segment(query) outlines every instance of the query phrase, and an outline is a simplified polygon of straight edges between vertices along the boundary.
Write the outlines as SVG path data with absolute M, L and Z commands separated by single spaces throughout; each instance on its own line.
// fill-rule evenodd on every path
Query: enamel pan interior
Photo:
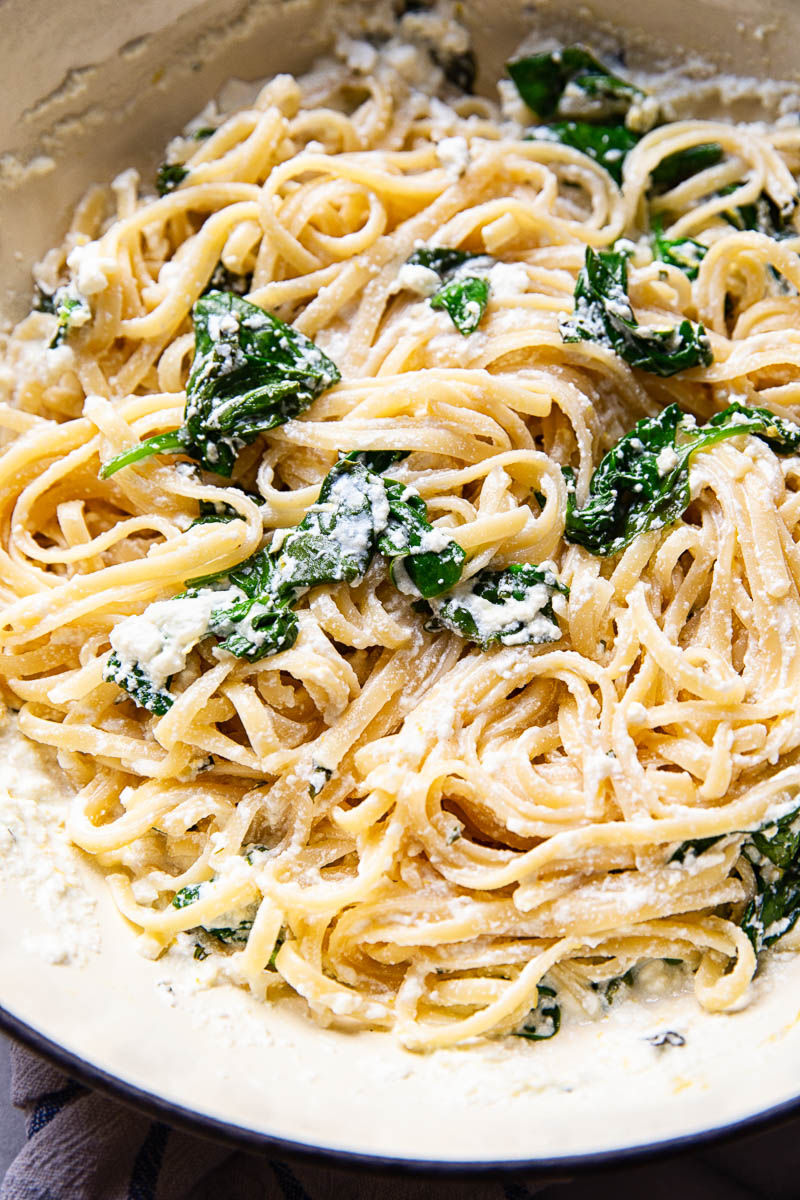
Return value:
M 617 1159 L 712 1136 L 771 1114 L 786 1114 L 800 1099 L 800 957 L 777 962 L 755 982 L 753 1002 L 741 1013 L 712 1016 L 699 1013 L 691 996 L 624 1004 L 612 1018 L 571 1029 L 550 1042 L 531 1044 L 513 1038 L 429 1055 L 408 1054 L 384 1035 L 319 1029 L 291 1002 L 268 1009 L 231 987 L 197 991 L 170 961 L 150 962 L 136 953 L 134 934 L 109 905 L 103 887 L 86 864 L 80 864 L 86 887 L 96 898 L 103 948 L 83 966 L 52 964 L 38 950 L 52 931 L 26 889 L 12 881 L 0 885 L 0 1024 L 31 1041 L 79 1074 L 171 1119 L 262 1145 L 335 1154 L 350 1160 L 477 1170 L 491 1167 L 559 1169 Z M 146 0 L 122 7 L 113 0 L 5 0 L 0 115 L 0 307 L 5 316 L 21 315 L 30 293 L 30 263 L 63 233 L 71 207 L 90 182 L 108 180 L 129 164 L 151 173 L 166 140 L 234 75 L 247 79 L 305 67 L 343 23 L 342 12 L 320 0 L 207 0 Z M 475 31 L 483 81 L 498 77 L 505 56 L 536 23 L 561 36 L 592 40 L 592 29 L 611 30 L 630 61 L 712 54 L 722 70 L 791 80 L 800 32 L 800 9 L 790 0 L 670 0 L 669 4 L 637 6 L 635 18 L 626 0 L 597 1 L 592 16 L 583 2 L 537 3 L 535 12 L 513 0 L 465 0 L 465 18 Z M 649 1039 L 667 1029 L 680 1030 L 686 1045 L 656 1049 Z M 345 21 L 351 29 L 381 6 L 350 4 Z

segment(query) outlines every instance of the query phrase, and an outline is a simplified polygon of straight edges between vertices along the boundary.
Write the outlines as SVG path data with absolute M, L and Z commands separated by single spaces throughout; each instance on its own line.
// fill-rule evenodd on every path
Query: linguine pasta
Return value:
M 788 211 L 800 168 L 800 126 L 744 127 L 725 122 L 683 120 L 651 128 L 626 155 L 620 188 L 603 165 L 563 142 L 532 137 L 488 100 L 458 93 L 417 50 L 393 41 L 299 79 L 279 75 L 245 108 L 173 143 L 171 189 L 157 199 L 132 170 L 84 198 L 66 238 L 38 267 L 39 292 L 73 300 L 55 314 L 33 311 L 7 338 L 4 363 L 12 394 L 0 413 L 8 444 L 0 461 L 3 692 L 27 738 L 53 748 L 75 791 L 68 833 L 104 873 L 116 904 L 153 955 L 176 944 L 267 1001 L 294 990 L 320 1020 L 393 1031 L 410 1047 L 434 1047 L 523 1029 L 553 990 L 593 1013 L 614 981 L 652 960 L 680 963 L 706 1010 L 726 1010 L 744 998 L 760 949 L 742 923 L 760 887 L 744 842 L 794 812 L 800 779 L 800 458 L 746 432 L 693 454 L 686 512 L 604 556 L 564 537 L 568 503 L 585 505 L 599 460 L 638 421 L 676 404 L 701 425 L 733 404 L 761 407 L 789 420 L 800 401 L 800 262 L 792 220 L 782 238 L 734 225 L 726 215 L 762 200 Z M 191 629 L 170 672 L 168 709 L 153 713 L 108 675 L 112 646 L 135 646 L 148 628 L 123 623 L 272 547 L 305 519 L 339 454 L 404 451 L 384 474 L 424 500 L 435 546 L 461 546 L 464 581 L 517 564 L 544 564 L 560 585 L 546 638 L 481 644 L 440 623 L 376 553 L 362 575 L 298 594 L 294 643 L 250 662 Z M 237 449 L 233 476 L 225 479 L 179 451 L 144 458 L 102 477 L 104 463 L 182 425 L 195 344 L 193 307 L 213 283 L 289 323 L 334 363 L 341 376 L 301 412 Z M 712 361 L 664 377 L 632 367 L 602 339 L 564 340 L 586 251 L 611 248 L 625 237 L 629 300 L 643 329 L 703 322 Z M 479 257 L 489 301 L 472 333 L 430 303 L 431 278 L 404 266 L 420 247 L 458 248 Z M 712 142 L 722 147 L 718 161 L 658 193 L 651 176 L 670 155 Z M 658 219 L 667 238 L 699 242 L 695 275 L 654 256 L 649 230 Z

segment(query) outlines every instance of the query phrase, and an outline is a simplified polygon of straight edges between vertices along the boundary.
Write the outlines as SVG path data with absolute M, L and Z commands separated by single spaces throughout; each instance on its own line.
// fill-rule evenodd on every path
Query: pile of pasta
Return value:
M 92 314 L 53 347 L 56 316 L 35 310 L 7 336 L 3 359 L 0 632 L 2 693 L 27 738 L 53 749 L 75 792 L 68 833 L 102 870 L 118 907 L 154 956 L 174 943 L 266 1001 L 297 992 L 319 1020 L 393 1031 L 410 1048 L 435 1047 L 518 1030 L 548 986 L 593 1013 L 605 983 L 650 960 L 680 960 L 706 1010 L 740 1003 L 756 968 L 756 951 L 739 922 L 757 887 L 737 836 L 788 810 L 800 784 L 800 550 L 800 460 L 746 435 L 695 455 L 690 504 L 683 517 L 605 557 L 564 540 L 568 465 L 580 505 L 603 454 L 638 421 L 675 403 L 701 423 L 736 400 L 791 417 L 800 398 L 800 242 L 732 227 L 723 210 L 796 193 L 800 129 L 685 120 L 654 128 L 627 154 L 621 188 L 603 166 L 565 143 L 529 137 L 490 100 L 456 92 L 429 63 L 422 83 L 411 71 L 415 53 L 398 48 L 300 77 L 277 76 L 243 110 L 213 118 L 207 136 L 179 138 L 170 149 L 184 176 L 160 198 L 131 170 L 84 198 L 65 239 L 37 268 L 42 289 L 75 280 Z M 103 675 L 115 626 L 185 589 L 188 581 L 236 566 L 304 517 L 341 452 L 407 451 L 387 473 L 422 496 L 431 522 L 466 551 L 465 579 L 490 566 L 551 563 L 568 591 L 557 642 L 484 647 L 429 623 L 376 557 L 360 580 L 311 589 L 298 604 L 299 634 L 294 646 L 251 663 L 201 639 L 189 656 L 167 713 L 150 713 Z M 247 300 L 290 323 L 334 360 L 343 377 L 305 411 L 240 449 L 232 481 L 193 468 L 180 454 L 151 457 L 101 479 L 101 466 L 146 438 L 180 427 L 194 345 L 192 308 L 220 270 L 246 281 Z M 633 368 L 600 340 L 564 341 L 561 330 L 588 247 L 601 250 L 629 238 L 629 297 L 642 327 L 702 321 L 714 360 L 665 379 Z M 397 286 L 400 268 L 420 246 L 456 247 L 515 266 L 515 286 L 493 288 L 480 326 L 467 337 L 425 297 Z M 718 163 L 654 198 L 650 175 L 669 154 L 714 142 L 725 152 Z M 707 249 L 694 279 L 647 250 L 646 215 L 659 215 L 670 238 L 701 238 Z M 234 519 L 194 524 L 201 502 L 233 505 Z M 675 855 L 676 845 L 718 838 L 714 853 Z M 460 163 L 437 151 L 443 139 L 466 139 Z M 214 938 L 213 929 L 237 921 L 242 937 Z M 322 788 L 308 787 L 317 763 L 330 768 Z

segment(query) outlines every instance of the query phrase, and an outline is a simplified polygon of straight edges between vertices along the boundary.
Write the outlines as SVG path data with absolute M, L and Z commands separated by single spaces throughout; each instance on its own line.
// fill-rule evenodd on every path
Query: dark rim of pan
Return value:
M 472 1176 L 502 1174 L 522 1174 L 540 1179 L 548 1177 L 554 1182 L 566 1175 L 617 1168 L 706 1148 L 785 1122 L 800 1114 L 800 1095 L 750 1116 L 722 1126 L 636 1146 L 550 1158 L 457 1161 L 418 1159 L 369 1154 L 296 1141 L 253 1130 L 183 1107 L 128 1083 L 59 1045 L 0 1006 L 0 1030 L 19 1041 L 80 1082 L 169 1125 L 195 1135 L 275 1157 L 334 1164 L 340 1167 L 405 1175 Z

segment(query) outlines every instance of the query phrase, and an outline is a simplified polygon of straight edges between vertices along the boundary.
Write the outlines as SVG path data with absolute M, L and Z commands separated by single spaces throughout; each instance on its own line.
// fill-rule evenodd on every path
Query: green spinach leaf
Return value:
M 458 275 L 445 284 L 429 299 L 432 309 L 447 311 L 457 329 L 464 335 L 469 335 L 478 327 L 488 305 L 489 293 L 489 284 L 486 276 Z
M 695 145 L 668 155 L 660 161 L 651 173 L 651 183 L 656 194 L 672 189 L 701 171 L 716 165 L 723 160 L 724 154 L 720 144 L 711 142 Z
M 435 271 L 443 280 L 467 262 L 476 258 L 483 258 L 484 256 L 465 251 L 447 247 L 420 247 L 412 253 L 406 261 L 408 265 L 419 266 Z
M 382 451 L 354 451 L 344 456 L 348 459 L 359 463 L 372 473 L 381 475 L 393 464 L 403 460 L 409 456 L 410 451 Z
M 128 693 L 136 704 L 159 716 L 166 715 L 175 699 L 168 691 L 156 688 L 145 670 L 139 664 L 127 665 L 123 663 L 115 651 L 112 651 L 103 671 L 103 681 L 114 683 Z
M 162 197 L 174 190 L 185 180 L 189 173 L 186 167 L 179 163 L 170 164 L 165 162 L 159 166 L 156 177 L 156 187 L 158 194 Z
M 711 348 L 702 325 L 695 325 L 686 318 L 672 328 L 657 329 L 640 326 L 634 316 L 627 293 L 627 260 L 625 254 L 617 251 L 596 251 L 587 246 L 584 266 L 579 273 L 575 289 L 575 305 L 573 315 L 561 321 L 561 336 L 568 343 L 586 340 L 606 345 L 632 366 L 662 377 L 668 377 L 682 370 L 698 366 L 708 366 L 713 360 Z
M 582 45 L 572 45 L 557 51 L 532 55 L 507 63 L 507 70 L 524 102 L 541 120 L 556 117 L 564 119 L 578 118 L 586 120 L 605 121 L 611 118 L 625 116 L 634 101 L 640 100 L 645 95 L 640 89 L 612 73 Z
M 50 348 L 56 348 L 64 343 L 72 329 L 87 324 L 91 319 L 91 309 L 87 300 L 73 287 L 63 287 L 56 290 L 52 298 L 52 309 L 58 320 L 56 331 L 50 343 Z
M 434 528 L 427 520 L 427 507 L 420 496 L 396 481 L 386 480 L 385 485 L 389 509 L 389 516 L 386 527 L 379 539 L 378 546 L 381 552 L 392 561 L 390 569 L 393 581 L 399 586 L 403 581 L 400 573 L 405 572 L 419 595 L 428 599 L 450 590 L 460 579 L 466 555 L 461 546 L 446 532 Z
M 337 367 L 308 338 L 265 311 L 230 292 L 211 292 L 201 297 L 194 306 L 195 353 L 187 388 L 184 424 L 175 432 L 156 436 L 109 461 L 100 473 L 104 479 L 123 467 L 155 453 L 184 453 L 215 473 L 230 477 L 239 450 L 261 434 L 302 413 L 315 398 L 341 378 Z
M 477 644 L 484 650 L 493 644 L 513 645 L 549 643 L 560 639 L 561 634 L 553 608 L 553 600 L 556 595 L 569 596 L 568 588 L 549 570 L 531 564 L 514 564 L 501 571 L 484 569 L 432 604 L 434 619 L 431 628 L 444 627 Z
M 660 221 L 654 219 L 652 229 L 652 242 L 654 255 L 656 259 L 677 267 L 685 273 L 689 279 L 696 279 L 700 263 L 709 249 L 697 240 L 686 237 L 671 239 L 664 237 Z
M 585 121 L 562 121 L 532 129 L 525 135 L 526 139 L 558 142 L 582 152 L 595 161 L 607 171 L 619 186 L 622 182 L 623 164 L 628 154 L 638 142 L 639 137 L 620 124 L 612 125 L 596 124 Z
M 253 925 L 253 919 L 245 919 L 232 926 L 214 926 L 210 925 L 201 927 L 209 934 L 225 944 L 234 945 L 241 945 L 246 944 Z
M 522 1026 L 515 1031 L 515 1036 L 519 1036 L 532 1041 L 543 1040 L 548 1040 L 553 1037 L 559 1032 L 561 1024 L 561 1013 L 560 1006 L 555 1002 L 556 990 L 547 985 L 539 984 L 537 1006 L 531 1010 Z
M 213 291 L 228 292 L 244 297 L 252 288 L 252 274 L 241 274 L 228 270 L 220 260 L 214 270 L 203 294 L 205 295 Z
M 200 898 L 202 889 L 204 885 L 200 883 L 185 886 L 175 893 L 172 900 L 172 906 L 178 909 L 186 907 L 194 903 Z
M 639 534 L 663 527 L 681 518 L 690 501 L 689 470 L 691 455 L 729 438 L 749 433 L 763 438 L 776 453 L 794 453 L 800 446 L 800 427 L 761 408 L 751 408 L 736 402 L 712 418 L 706 426 L 697 427 L 693 417 L 685 415 L 676 404 L 670 405 L 654 418 L 644 418 L 606 454 L 592 476 L 586 503 L 579 511 L 574 503 L 574 487 L 569 472 L 565 538 L 588 549 L 593 554 L 607 556 L 622 550 Z
M 762 192 L 756 201 L 726 210 L 720 214 L 737 231 L 754 231 L 762 233 L 776 240 L 780 240 L 797 235 L 793 217 L 797 205 L 782 210 L 767 192 Z M 721 190 L 723 195 L 737 190 L 738 185 L 733 184 Z
M 421 247 L 412 254 L 407 261 L 408 265 L 421 266 L 438 274 L 443 285 L 430 298 L 431 308 L 447 311 L 458 331 L 467 336 L 477 328 L 486 310 L 489 296 L 489 283 L 484 273 L 474 274 L 464 266 L 471 261 L 475 267 L 488 268 L 494 261 L 489 257 L 446 247 Z
M 800 917 L 800 807 L 753 834 L 741 850 L 752 866 L 756 881 L 756 893 L 742 917 L 742 927 L 750 939 L 757 953 L 772 945 L 793 928 Z
M 316 505 L 311 508 L 297 527 L 284 538 L 277 559 L 275 580 L 272 586 L 279 597 L 296 591 L 334 582 L 351 582 L 365 574 L 376 548 L 378 532 L 388 520 L 388 506 L 383 481 L 353 459 L 340 459 L 325 478 Z

